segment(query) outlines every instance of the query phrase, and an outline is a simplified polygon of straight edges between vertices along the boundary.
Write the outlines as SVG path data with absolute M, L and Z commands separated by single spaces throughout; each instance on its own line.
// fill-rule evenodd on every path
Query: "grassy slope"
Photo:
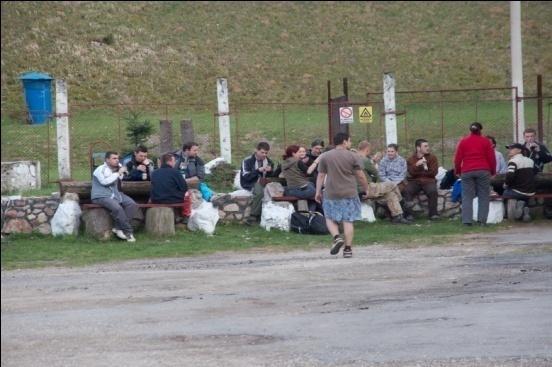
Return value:
M 68 80 L 72 102 L 198 102 L 213 103 L 215 96 L 215 77 L 228 76 L 233 100 L 324 101 L 326 94 L 326 79 L 338 83 L 341 77 L 349 76 L 351 96 L 363 97 L 366 90 L 381 90 L 382 71 L 392 70 L 396 73 L 399 89 L 446 88 L 481 86 L 506 86 L 509 82 L 509 2 L 487 2 L 301 3 L 287 3 L 95 2 L 2 2 L 2 64 L 1 85 L 3 110 L 22 109 L 21 87 L 17 75 L 33 68 Z M 537 72 L 545 75 L 545 90 L 551 90 L 552 50 L 549 46 L 552 33 L 552 4 L 526 1 L 522 6 L 524 67 L 527 94 L 533 94 Z M 114 36 L 112 44 L 97 42 L 110 35 Z

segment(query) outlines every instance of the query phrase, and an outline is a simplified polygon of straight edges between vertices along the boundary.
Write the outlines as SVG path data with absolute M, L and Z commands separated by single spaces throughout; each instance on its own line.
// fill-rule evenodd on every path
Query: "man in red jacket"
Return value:
M 471 226 L 473 214 L 473 201 L 474 197 L 478 197 L 478 223 L 482 225 L 486 224 L 489 210 L 490 182 L 490 177 L 496 175 L 496 159 L 494 150 L 489 139 L 481 135 L 482 126 L 479 122 L 475 122 L 470 125 L 470 135 L 462 139 L 458 144 L 455 155 L 455 174 L 461 177 L 462 183 L 462 221 L 464 225 Z

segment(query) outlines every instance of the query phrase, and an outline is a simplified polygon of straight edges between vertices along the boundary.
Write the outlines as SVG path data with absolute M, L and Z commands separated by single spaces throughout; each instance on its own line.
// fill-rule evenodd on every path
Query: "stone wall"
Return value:
M 220 221 L 225 223 L 232 222 L 240 222 L 244 220 L 249 214 L 250 210 L 249 205 L 251 197 L 233 197 L 229 194 L 220 193 L 214 196 L 211 201 L 215 207 L 219 208 L 219 213 Z
M 44 234 L 51 234 L 50 222 L 60 202 L 59 194 L 55 193 L 50 196 L 38 197 L 30 197 L 26 198 L 19 196 L 2 196 L 1 203 L 1 215 L 2 233 L 30 233 L 34 231 Z
M 22 198 L 21 196 L 2 196 L 2 233 L 29 233 L 34 231 L 46 234 L 51 234 L 50 222 L 60 202 L 59 194 L 55 193 L 50 196 Z M 252 197 L 233 197 L 229 194 L 220 193 L 214 196 L 212 200 L 214 206 L 219 209 L 220 221 L 224 223 L 235 222 L 242 222 L 249 214 L 249 204 Z M 438 206 L 439 214 L 444 218 L 458 218 L 461 213 L 461 204 L 450 202 L 451 191 L 439 190 Z M 421 194 L 415 199 L 414 212 L 421 218 L 427 217 L 428 212 L 426 195 Z M 542 211 L 542 199 L 530 205 L 533 217 Z
M 40 161 L 15 161 L 13 162 L 1 162 L 1 192 L 6 193 L 22 191 L 32 189 L 41 189 L 41 178 Z

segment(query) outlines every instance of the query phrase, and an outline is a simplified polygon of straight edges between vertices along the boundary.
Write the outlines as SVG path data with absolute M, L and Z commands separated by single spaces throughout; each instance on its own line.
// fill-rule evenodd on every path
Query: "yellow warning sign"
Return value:
M 360 106 L 359 109 L 359 122 L 362 123 L 371 123 L 373 122 L 372 113 L 372 106 Z

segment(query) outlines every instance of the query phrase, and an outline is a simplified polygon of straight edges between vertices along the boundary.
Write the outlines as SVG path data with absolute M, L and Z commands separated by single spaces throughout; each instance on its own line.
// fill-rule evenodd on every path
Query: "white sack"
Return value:
M 372 223 L 376 221 L 376 218 L 374 214 L 374 210 L 373 210 L 372 206 L 365 202 L 361 202 L 361 220 L 367 222 Z
M 209 235 L 211 235 L 214 233 L 216 225 L 219 219 L 218 209 L 214 207 L 212 203 L 203 201 L 197 209 L 192 209 L 192 212 L 188 221 L 188 228 L 192 231 L 200 230 Z
M 504 205 L 502 201 L 491 201 L 489 207 L 489 211 L 487 219 L 487 224 L 495 224 L 500 223 L 503 221 L 505 209 L 504 211 Z M 477 197 L 473 199 L 473 220 L 476 221 L 478 220 L 477 216 L 478 212 L 478 201 Z
M 78 235 L 80 221 L 81 211 L 78 200 L 74 200 L 71 196 L 65 195 L 63 201 L 58 207 L 51 221 L 52 236 L 74 235 Z
M 205 174 L 207 175 L 211 174 L 211 170 L 221 164 L 225 162 L 225 160 L 223 157 L 219 157 L 207 162 L 204 166 L 205 170 Z
M 291 215 L 294 211 L 293 205 L 289 203 L 287 205 L 282 202 L 275 204 L 272 202 L 267 202 L 262 204 L 262 212 L 260 226 L 268 231 L 272 228 L 279 229 L 283 231 L 289 232 L 290 228 L 290 223 Z

